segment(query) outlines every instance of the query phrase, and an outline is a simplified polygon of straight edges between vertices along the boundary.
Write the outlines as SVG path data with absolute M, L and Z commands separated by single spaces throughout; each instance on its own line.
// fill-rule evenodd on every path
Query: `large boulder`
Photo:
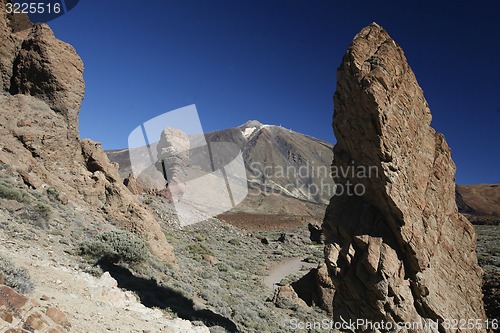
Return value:
M 335 110 L 332 124 L 337 139 L 331 173 L 338 188 L 326 212 L 323 229 L 326 238 L 325 259 L 336 290 L 333 303 L 334 320 L 364 319 L 379 322 L 425 323 L 422 332 L 453 332 L 445 320 L 462 319 L 485 319 L 481 291 L 482 271 L 478 265 L 475 249 L 476 235 L 472 225 L 458 212 L 455 200 L 455 165 L 451 158 L 451 152 L 442 134 L 438 133 L 430 126 L 431 116 L 428 105 L 402 50 L 383 28 L 374 23 L 357 34 L 348 49 L 337 72 L 337 88 L 334 98 Z M 461 332 L 486 331 L 466 328 L 457 330 Z

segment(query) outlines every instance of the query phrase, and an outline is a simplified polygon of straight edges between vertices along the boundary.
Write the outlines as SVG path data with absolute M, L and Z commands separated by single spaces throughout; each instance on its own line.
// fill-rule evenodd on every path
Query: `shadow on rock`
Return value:
M 100 260 L 97 265 L 110 274 L 118 282 L 118 287 L 135 292 L 138 296 L 142 304 L 148 307 L 169 308 L 181 318 L 186 320 L 195 321 L 201 321 L 207 326 L 219 326 L 224 328 L 230 332 L 238 332 L 237 328 L 235 323 L 229 319 L 206 309 L 195 309 L 194 302 L 177 291 L 168 287 L 158 285 L 156 281 L 135 276 L 127 269 L 104 260 Z

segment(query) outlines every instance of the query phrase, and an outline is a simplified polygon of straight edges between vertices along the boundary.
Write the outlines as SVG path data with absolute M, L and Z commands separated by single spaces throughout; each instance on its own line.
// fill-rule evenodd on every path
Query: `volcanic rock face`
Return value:
M 50 28 L 44 24 L 36 24 L 31 30 L 28 36 L 23 42 L 13 64 L 13 75 L 10 90 L 12 94 L 22 94 L 34 96 L 46 102 L 54 111 L 62 113 L 67 119 L 67 123 L 72 127 L 72 134 L 77 137 L 78 115 L 83 97 L 85 87 L 82 75 L 84 67 L 81 60 L 72 46 L 55 38 Z
M 478 265 L 475 250 L 476 235 L 472 225 L 456 210 L 454 177 L 455 169 L 450 150 L 443 136 L 430 127 L 431 115 L 427 103 L 402 50 L 382 28 L 374 23 L 357 34 L 350 46 L 337 72 L 337 90 L 334 97 L 335 111 L 332 124 L 338 142 L 334 149 L 333 169 L 346 172 L 333 172 L 334 180 L 341 190 L 349 184 L 357 186 L 358 195 L 340 194 L 333 197 L 327 210 L 323 227 L 326 239 L 325 259 L 336 290 L 333 303 L 334 319 L 364 319 L 389 322 L 422 322 L 430 325 L 418 331 L 433 332 L 452 332 L 442 320 L 453 319 L 485 319 L 481 290 L 482 272 Z M 431 326 L 439 320 L 439 327 Z
M 55 38 L 49 27 L 44 24 L 29 25 L 29 30 L 13 33 L 15 23 L 27 21 L 27 17 L 10 17 L 6 14 L 4 1 L 0 1 L 0 31 L 2 47 L 0 53 L 0 68 L 3 90 L 0 94 L 0 162 L 7 166 L 21 177 L 26 185 L 41 191 L 50 187 L 60 192 L 60 201 L 74 209 L 88 214 L 91 220 L 114 220 L 120 226 L 136 233 L 145 240 L 153 254 L 168 262 L 175 263 L 171 247 L 167 243 L 159 225 L 153 216 L 124 186 L 118 174 L 118 166 L 110 163 L 99 144 L 88 140 L 80 141 L 78 130 L 78 114 L 84 93 L 83 70 L 82 61 L 71 46 Z
M 0 0 L 0 11 L 2 18 L 0 21 L 0 91 L 8 91 L 10 88 L 10 82 L 12 75 L 14 58 L 13 56 L 21 46 L 23 40 L 29 31 L 28 29 L 31 25 L 27 16 L 18 14 L 6 14 L 5 2 Z M 20 29 L 20 27 L 24 27 L 27 29 Z
M 190 143 L 188 135 L 178 129 L 170 128 L 165 128 L 162 133 L 157 148 L 157 152 L 158 162 L 156 163 L 156 167 L 164 176 L 167 183 L 167 189 L 172 197 L 173 200 L 178 201 L 182 196 L 185 190 L 186 172 L 187 165 L 189 158 Z

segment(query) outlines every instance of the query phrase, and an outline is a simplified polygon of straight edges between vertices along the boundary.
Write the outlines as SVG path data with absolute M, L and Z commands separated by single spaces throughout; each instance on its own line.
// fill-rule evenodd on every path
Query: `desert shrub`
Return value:
M 82 242 L 79 248 L 81 256 L 82 255 L 97 259 L 104 259 L 113 262 L 117 262 L 122 261 L 128 263 L 136 263 L 144 261 L 149 258 L 149 252 L 144 242 L 135 235 L 127 231 L 117 231 L 103 232 L 90 240 Z
M 20 216 L 23 220 L 28 221 L 32 221 L 34 225 L 41 229 L 47 229 L 50 216 L 51 216 L 52 211 L 51 207 L 43 203 L 39 202 L 33 205 L 31 204 L 26 205 L 21 215 Z
M 215 267 L 221 272 L 227 272 L 231 269 L 230 268 L 227 264 L 220 262 L 215 265 Z
M 198 259 L 200 259 L 205 255 L 213 255 L 212 251 L 211 251 L 201 243 L 194 243 L 196 244 L 191 244 L 187 246 L 188 251 L 192 254 Z
M 196 241 L 201 242 L 205 241 L 206 239 L 207 238 L 203 235 L 196 235 L 195 238 Z
M 47 197 L 53 202 L 58 202 L 58 198 L 60 194 L 59 190 L 53 187 L 48 187 L 46 190 Z
M 5 284 L 10 287 L 21 293 L 27 293 L 33 290 L 34 284 L 29 275 L 28 271 L 24 268 L 16 267 L 11 260 L 7 257 L 0 253 L 0 272 L 3 276 Z
M 34 211 L 36 215 L 37 218 L 41 219 L 46 220 L 50 217 L 51 211 L 51 210 L 50 206 L 41 203 L 37 203 L 34 207 Z
M 2 180 L 0 180 L 0 197 L 7 198 L 5 199 L 15 200 L 21 203 L 25 203 L 29 201 L 29 197 L 27 193 L 17 188 L 16 188 Z

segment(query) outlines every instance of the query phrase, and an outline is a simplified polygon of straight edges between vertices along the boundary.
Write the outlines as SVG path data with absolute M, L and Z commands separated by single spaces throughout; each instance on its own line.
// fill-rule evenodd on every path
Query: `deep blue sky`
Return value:
M 143 122 L 167 111 L 191 104 L 196 104 L 205 131 L 234 127 L 250 119 L 256 119 L 269 124 L 279 124 L 330 142 L 335 142 L 331 126 L 336 70 L 349 43 L 358 31 L 373 21 L 380 23 L 403 48 L 429 103 L 433 116 L 433 126 L 445 135 L 453 151 L 453 157 L 458 166 L 457 182 L 461 184 L 500 182 L 500 83 L 500 5 L 495 1 L 396 1 L 392 2 L 370 1 L 297 0 L 207 1 L 122 1 L 104 0 L 98 1 L 82 0 L 71 12 L 49 23 L 57 37 L 73 45 L 85 63 L 86 94 L 80 114 L 80 135 L 101 142 L 106 150 L 126 147 L 129 132 Z

